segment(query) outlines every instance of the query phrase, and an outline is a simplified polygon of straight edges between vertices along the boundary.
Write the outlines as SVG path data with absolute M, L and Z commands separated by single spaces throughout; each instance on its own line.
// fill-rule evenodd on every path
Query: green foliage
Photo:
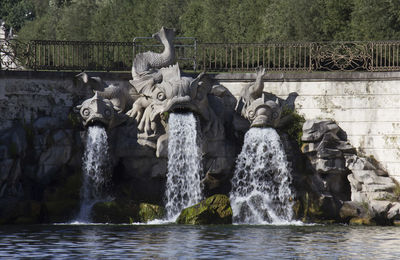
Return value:
M 276 41 L 314 41 L 337 40 L 373 40 L 400 39 L 400 1 L 396 0 L 233 0 L 71 0 L 1 0 L 0 5 L 0 16 L 11 26 L 18 31 L 19 38 L 28 39 L 87 40 L 126 41 L 131 41 L 134 36 L 149 36 L 163 26 L 176 28 L 178 35 L 197 37 L 200 42 L 253 42 Z
M 4 20 L 9 27 L 10 25 L 13 29 L 18 31 L 24 24 L 26 21 L 30 21 L 35 18 L 35 14 L 34 1 L 32 0 L 0 0 L 0 19 Z
M 81 125 L 80 117 L 77 113 L 73 112 L 70 112 L 68 115 L 68 121 L 71 127 L 74 128 L 79 128 Z
M 302 144 L 301 138 L 303 133 L 302 130 L 303 125 L 305 121 L 305 118 L 297 113 L 297 112 L 290 109 L 285 108 L 281 114 L 281 118 L 285 120 L 287 123 L 286 122 L 285 126 L 281 129 L 289 135 L 290 139 L 295 140 L 296 140 L 300 148 Z

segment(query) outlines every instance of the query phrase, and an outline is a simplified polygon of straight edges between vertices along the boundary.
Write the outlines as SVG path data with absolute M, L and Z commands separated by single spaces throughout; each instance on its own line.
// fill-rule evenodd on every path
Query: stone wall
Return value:
M 396 180 L 400 181 L 400 83 L 400 72 L 382 72 L 378 73 L 358 72 L 335 73 L 331 72 L 320 73 L 268 73 L 265 78 L 265 84 L 264 91 L 274 94 L 285 100 L 290 93 L 295 92 L 299 95 L 296 99 L 295 104 L 297 111 L 307 119 L 324 118 L 335 120 L 342 129 L 347 132 L 349 141 L 358 151 L 368 156 L 373 156 Z M 12 126 L 13 120 L 32 124 L 37 116 L 46 116 L 64 118 L 68 117 L 72 107 L 90 95 L 89 90 L 74 81 L 74 76 L 78 73 L 68 72 L 36 72 L 14 71 L 0 71 L 0 131 Z M 231 91 L 237 97 L 245 84 L 254 80 L 254 74 L 213 74 L 212 76 Z M 118 82 L 126 85 L 131 76 L 129 73 L 88 73 L 92 76 L 99 76 L 109 82 Z
M 36 118 L 46 116 L 53 117 L 65 120 L 71 111 L 72 107 L 87 97 L 92 95 L 91 90 L 76 81 L 74 77 L 77 73 L 75 72 L 44 72 L 22 71 L 0 71 L 0 131 L 11 127 L 14 121 L 18 121 L 27 124 L 34 123 Z M 126 74 L 120 74 L 109 73 L 100 75 L 106 80 L 110 82 L 118 81 L 122 79 L 121 84 L 129 84 L 128 79 Z M 92 73 L 93 76 L 99 76 L 99 73 Z
M 286 99 L 289 93 L 295 92 L 299 95 L 295 102 L 296 110 L 307 119 L 333 119 L 347 133 L 349 141 L 359 152 L 368 156 L 373 156 L 388 172 L 390 176 L 400 182 L 400 72 L 394 72 L 349 72 L 343 73 L 322 72 L 318 73 L 271 73 L 266 75 L 264 91 L 274 94 L 281 98 Z M 248 74 L 244 75 L 221 74 L 214 76 L 237 97 L 241 89 L 252 75 Z

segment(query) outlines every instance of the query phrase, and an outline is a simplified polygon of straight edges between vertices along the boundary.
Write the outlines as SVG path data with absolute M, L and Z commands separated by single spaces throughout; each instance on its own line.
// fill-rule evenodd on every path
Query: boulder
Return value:
M 393 193 L 397 186 L 395 182 L 389 177 L 379 176 L 376 174 L 376 170 L 357 170 L 353 169 L 351 175 L 350 173 L 347 177 L 350 183 L 351 189 L 351 200 L 358 202 L 368 202 L 374 200 L 384 200 L 391 199 L 395 197 Z
M 394 202 L 393 204 L 392 202 L 392 206 L 389 210 L 387 214 L 387 218 L 391 220 L 393 219 L 394 220 L 400 220 L 400 202 Z
M 92 209 L 92 221 L 96 223 L 128 223 L 137 222 L 138 218 L 139 209 L 138 205 L 133 203 L 129 201 L 128 202 L 120 201 L 110 201 L 108 202 L 99 202 L 94 205 Z
M 140 203 L 139 208 L 139 221 L 142 222 L 146 222 L 151 221 L 157 219 L 161 219 L 165 216 L 165 212 L 166 213 L 164 208 L 158 205 L 156 205 L 145 203 Z
M 387 212 L 388 212 L 392 205 L 392 202 L 388 201 L 380 200 L 371 200 L 369 203 L 369 205 L 370 209 L 375 216 L 386 216 Z
M 179 216 L 177 220 L 177 224 L 232 224 L 232 210 L 230 204 L 229 198 L 225 195 L 218 194 L 210 197 L 191 207 L 184 209 Z
M 346 163 L 346 167 L 350 170 L 375 170 L 375 168 L 366 158 L 358 157 L 357 155 L 353 154 L 345 154 Z
M 303 130 L 302 141 L 307 142 L 314 142 L 321 141 L 325 133 L 330 132 L 334 134 L 338 133 L 340 129 L 336 123 L 334 121 L 330 120 L 308 120 L 304 123 L 303 128 Z
M 312 164 L 317 173 L 322 174 L 334 174 L 346 172 L 345 164 L 344 159 L 340 158 L 326 159 L 317 159 L 313 158 L 311 161 Z
M 358 202 L 351 201 L 347 201 L 343 203 L 343 205 L 340 210 L 340 217 L 345 220 L 348 219 L 359 218 L 359 217 L 363 218 L 367 218 L 369 217 L 368 212 L 368 208 L 365 204 Z

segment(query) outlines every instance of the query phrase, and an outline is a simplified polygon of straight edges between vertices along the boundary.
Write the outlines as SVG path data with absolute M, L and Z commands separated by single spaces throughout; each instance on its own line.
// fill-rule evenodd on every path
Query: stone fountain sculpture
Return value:
M 134 97 L 129 93 L 129 89 L 125 86 L 111 84 L 111 85 L 106 84 L 100 77 L 90 77 L 85 73 L 79 73 L 76 77 L 91 88 L 95 93 L 93 97 L 86 100 L 80 105 L 76 106 L 75 110 L 80 112 L 84 126 L 86 127 L 95 124 L 101 124 L 108 129 L 111 129 L 125 122 L 129 118 L 124 114 L 129 106 L 133 103 Z
M 267 99 L 263 92 L 264 85 L 263 81 L 263 77 L 265 74 L 265 68 L 259 67 L 256 73 L 256 79 L 254 83 L 251 83 L 242 90 L 236 107 L 236 111 L 243 117 L 250 121 L 250 127 L 275 127 L 278 125 L 280 117 L 282 110 L 278 100 L 274 101 Z
M 217 116 L 216 112 L 210 104 L 209 99 L 214 99 L 218 97 L 210 97 L 213 86 L 208 80 L 202 80 L 203 72 L 195 78 L 182 76 L 178 64 L 172 65 L 175 59 L 175 55 L 173 41 L 175 34 L 175 30 L 162 27 L 160 31 L 152 36 L 158 39 L 164 46 L 164 51 L 161 53 L 147 52 L 138 54 L 133 61 L 132 72 L 133 79 L 130 82 L 139 94 L 139 98 L 133 103 L 132 107 L 126 114 L 136 121 L 138 126 L 138 142 L 142 145 L 146 145 L 156 149 L 157 157 L 166 155 L 165 146 L 167 138 L 167 121 L 169 113 L 178 111 L 185 112 L 192 112 L 200 118 L 202 132 L 204 135 L 213 139 L 224 139 L 224 134 L 223 119 Z M 224 101 L 221 98 L 220 103 Z
M 152 178 L 156 176 L 166 176 L 166 163 L 168 156 L 168 146 L 169 128 L 168 119 L 170 113 L 191 112 L 196 116 L 202 154 L 203 168 L 202 181 L 206 191 L 227 193 L 229 189 L 230 178 L 239 147 L 237 139 L 237 131 L 247 131 L 248 127 L 275 127 L 278 123 L 282 108 L 274 101 L 266 97 L 263 92 L 263 78 L 266 70 L 262 68 L 258 69 L 255 82 L 248 85 L 242 92 L 238 103 L 235 98 L 224 86 L 217 84 L 207 75 L 201 73 L 195 77 L 182 75 L 178 65 L 175 60 L 174 43 L 175 30 L 162 27 L 153 37 L 158 39 L 163 45 L 164 49 L 162 53 L 149 52 L 138 54 L 133 61 L 132 72 L 132 79 L 129 86 L 122 86 L 106 83 L 98 77 L 90 77 L 85 73 L 80 74 L 76 77 L 96 93 L 76 108 L 80 113 L 84 126 L 95 124 L 103 124 L 110 132 L 111 147 L 115 147 L 114 162 L 122 164 L 128 175 L 146 182 L 146 178 Z M 146 166 L 138 168 L 141 162 L 146 162 Z M 243 122 L 238 130 L 238 121 Z

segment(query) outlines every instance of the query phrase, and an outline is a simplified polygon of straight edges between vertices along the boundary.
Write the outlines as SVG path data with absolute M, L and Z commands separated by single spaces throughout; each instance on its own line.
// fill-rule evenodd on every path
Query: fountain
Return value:
M 293 196 L 290 188 L 291 180 L 290 170 L 279 136 L 275 130 L 271 128 L 252 128 L 246 133 L 244 144 L 242 150 L 237 159 L 235 172 L 232 181 L 232 190 L 230 194 L 230 198 L 233 212 L 233 223 L 258 224 L 264 224 L 268 223 L 279 224 L 291 222 L 293 216 L 291 200 Z
M 168 163 L 168 169 L 165 196 L 166 200 L 167 219 L 174 221 L 183 208 L 196 204 L 202 199 L 200 180 L 201 164 L 201 155 L 197 139 L 196 120 L 192 113 L 183 114 L 175 113 L 171 113 L 169 119 Z
M 83 184 L 81 190 L 81 202 L 80 211 L 77 218 L 77 221 L 86 223 L 90 221 L 90 211 L 95 203 L 105 200 L 106 198 L 104 191 L 109 182 L 110 165 L 109 160 L 108 149 L 107 134 L 104 128 L 100 126 L 89 126 L 88 129 L 85 150 L 83 160 Z
M 135 122 L 137 129 L 137 144 L 155 149 L 155 157 L 146 165 L 152 165 L 150 176 L 161 176 L 162 172 L 166 171 L 164 199 L 168 221 L 174 221 L 183 209 L 200 202 L 204 187 L 211 194 L 215 193 L 223 182 L 229 183 L 233 161 L 236 156 L 234 146 L 230 146 L 227 137 L 237 136 L 237 131 L 244 131 L 251 127 L 276 127 L 281 114 L 281 108 L 279 102 L 266 99 L 263 94 L 263 78 L 266 69 L 259 68 L 256 75 L 256 81 L 243 89 L 240 98 L 235 107 L 236 100 L 226 88 L 220 85 L 216 85 L 202 73 L 195 78 L 182 76 L 178 64 L 172 65 L 174 60 L 173 42 L 174 30 L 163 27 L 156 35 L 164 45 L 165 50 L 162 54 L 150 52 L 137 55 L 133 63 L 132 72 L 131 89 L 121 86 L 108 85 L 99 78 L 89 77 L 83 73 L 76 76 L 95 90 L 95 95 L 78 106 L 84 125 L 89 126 L 97 122 L 109 129 L 121 126 L 128 118 L 130 123 Z M 273 129 L 252 129 L 248 131 L 242 152 L 237 160 L 237 165 L 232 184 L 231 198 L 236 220 L 240 222 L 255 223 L 291 221 L 292 216 L 290 198 L 290 176 L 285 157 L 281 150 L 279 137 Z M 90 177 L 85 177 L 85 183 L 91 190 L 84 188 L 81 215 L 88 216 L 87 209 L 102 197 L 96 193 L 97 178 L 93 178 L 95 170 L 86 169 Z M 107 147 L 99 147 L 98 154 L 107 151 Z M 161 166 L 164 159 L 168 159 L 166 169 Z M 131 166 L 133 162 L 124 161 L 123 166 Z M 94 144 L 88 145 L 86 149 L 96 149 Z M 264 217 L 260 212 L 256 213 L 257 209 L 265 211 Z M 199 178 L 204 169 L 204 179 Z M 105 140 L 98 139 L 99 145 Z M 93 159 L 87 154 L 86 160 Z M 101 158 L 95 158 L 101 164 Z M 253 157 L 256 161 L 247 161 Z M 128 174 L 136 174 L 133 170 Z M 245 217 L 240 215 L 245 211 Z M 201 144 L 198 136 L 202 137 Z

